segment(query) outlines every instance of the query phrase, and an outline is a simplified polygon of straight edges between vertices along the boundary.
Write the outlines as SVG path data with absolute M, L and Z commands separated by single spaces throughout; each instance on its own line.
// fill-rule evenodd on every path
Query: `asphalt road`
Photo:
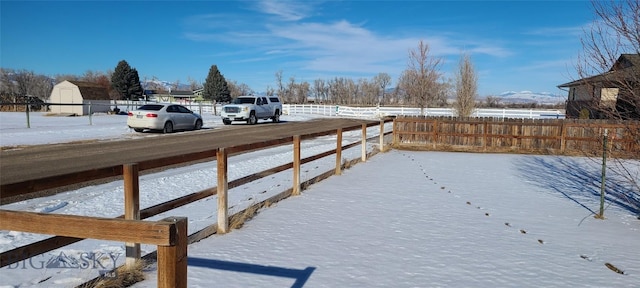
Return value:
M 320 119 L 304 122 L 282 122 L 277 124 L 266 122 L 255 125 L 233 125 L 212 129 L 207 129 L 196 131 L 189 131 L 163 135 L 156 134 L 133 140 L 86 141 L 75 143 L 26 146 L 19 149 L 1 149 L 0 154 L 0 181 L 2 185 L 89 170 L 189 153 L 258 142 L 274 139 L 360 125 L 371 121 L 351 119 Z

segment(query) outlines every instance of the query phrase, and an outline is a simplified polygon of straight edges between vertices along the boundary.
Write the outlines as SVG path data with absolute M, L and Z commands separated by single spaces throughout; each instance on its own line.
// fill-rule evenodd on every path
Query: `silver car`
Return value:
M 202 128 L 203 122 L 202 117 L 198 114 L 181 105 L 173 104 L 154 103 L 144 105 L 128 113 L 127 124 L 132 129 L 137 132 L 143 132 L 145 129 L 162 131 L 164 133 L 171 133 L 177 130 L 198 130 Z

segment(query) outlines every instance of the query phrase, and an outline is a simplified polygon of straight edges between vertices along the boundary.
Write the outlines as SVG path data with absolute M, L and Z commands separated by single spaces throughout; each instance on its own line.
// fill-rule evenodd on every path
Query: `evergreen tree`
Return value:
M 122 99 L 134 100 L 143 95 L 143 91 L 142 87 L 140 83 L 138 72 L 134 67 L 133 70 L 125 60 L 121 60 L 116 67 L 112 75 L 111 80 L 112 86 L 120 95 Z
M 224 77 L 219 71 L 217 65 L 212 65 L 210 69 L 207 77 L 204 84 L 203 94 L 203 98 L 209 100 L 214 100 L 218 102 L 227 102 L 231 101 L 230 91 L 226 81 Z
M 133 68 L 132 68 L 130 72 L 127 76 L 129 85 L 128 90 L 128 94 L 127 98 L 130 99 L 137 99 L 143 96 L 144 92 L 140 81 L 139 76 L 137 69 Z

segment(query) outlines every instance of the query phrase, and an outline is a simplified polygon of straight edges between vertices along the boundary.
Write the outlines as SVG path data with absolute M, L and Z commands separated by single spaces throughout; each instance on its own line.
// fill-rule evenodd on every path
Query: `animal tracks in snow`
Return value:
M 438 184 L 435 179 L 427 174 L 427 170 L 410 155 L 403 154 L 419 167 L 426 179 L 434 184 Z M 504 222 L 504 225 L 509 228 L 513 228 L 524 237 L 534 237 L 534 233 L 529 233 L 528 229 L 521 228 L 517 228 L 510 222 Z M 622 275 L 626 275 L 624 271 L 609 262 L 605 262 L 603 266 L 614 272 Z M 441 185 L 439 190 L 448 192 L 446 194 L 451 194 L 457 198 L 463 198 L 461 196 Z M 579 257 L 589 262 L 593 262 L 596 260 L 593 256 L 589 256 L 582 254 Z M 466 201 L 463 203 L 467 206 L 474 207 L 478 210 L 485 210 L 483 207 L 479 206 L 472 205 L 472 201 Z M 538 238 L 536 241 L 539 245 L 547 245 L 548 243 L 543 239 Z M 489 217 L 492 215 L 488 212 L 484 212 L 484 217 Z

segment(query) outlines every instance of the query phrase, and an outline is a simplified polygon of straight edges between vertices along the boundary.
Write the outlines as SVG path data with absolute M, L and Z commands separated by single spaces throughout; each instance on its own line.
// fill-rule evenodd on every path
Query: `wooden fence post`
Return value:
M 341 175 L 342 155 L 341 157 L 342 151 L 342 128 L 338 128 L 336 134 L 337 134 L 336 147 L 336 160 L 335 175 Z
M 367 128 L 366 124 L 362 124 L 362 152 L 361 159 L 363 162 L 366 161 L 366 133 L 366 128 Z
M 437 148 L 438 140 L 438 120 L 436 119 L 434 119 L 433 124 L 433 149 L 435 149 Z
M 399 141 L 398 140 L 399 136 L 397 132 L 398 132 L 398 128 L 396 119 L 394 119 L 393 122 L 393 126 L 392 131 L 393 137 L 392 145 L 395 147 L 397 147 L 399 143 L 398 143 Z
M 171 217 L 161 220 L 163 221 L 176 223 L 175 240 L 175 245 L 171 246 L 157 246 L 157 256 L 158 274 L 157 287 L 162 288 L 187 288 L 187 262 L 188 258 L 187 251 L 188 240 L 187 231 L 187 224 L 188 222 L 186 217 Z
M 124 219 L 131 220 L 140 220 L 139 189 L 139 167 L 137 163 L 125 164 L 123 167 L 124 193 L 125 203 Z M 126 257 L 125 265 L 130 268 L 134 266 L 137 260 L 139 260 L 141 256 L 141 252 L 140 243 L 125 243 Z
M 518 145 L 518 126 L 516 122 L 514 120 L 511 124 L 511 135 L 512 133 L 511 142 L 511 147 L 512 149 L 516 149 Z
M 301 149 L 300 145 L 301 139 L 300 135 L 294 135 L 293 138 L 293 180 L 292 195 L 300 195 L 300 185 L 301 181 L 300 177 L 301 155 Z
M 565 122 L 563 119 L 561 126 L 561 133 L 560 138 L 561 136 L 560 143 L 560 153 L 563 154 L 565 153 L 566 145 L 566 127 Z
M 385 124 L 384 120 L 380 120 L 380 131 L 379 140 L 380 152 L 384 152 L 384 124 Z
M 218 199 L 217 204 L 218 215 L 217 220 L 217 233 L 223 234 L 228 232 L 228 196 L 227 198 L 228 190 L 228 167 L 227 163 L 228 157 L 227 152 L 225 148 L 218 148 L 216 155 L 217 157 L 217 195 Z
M 483 151 L 486 151 L 487 149 L 487 142 L 488 126 L 488 122 L 485 118 L 485 120 L 483 120 L 483 136 L 482 134 L 483 140 Z

